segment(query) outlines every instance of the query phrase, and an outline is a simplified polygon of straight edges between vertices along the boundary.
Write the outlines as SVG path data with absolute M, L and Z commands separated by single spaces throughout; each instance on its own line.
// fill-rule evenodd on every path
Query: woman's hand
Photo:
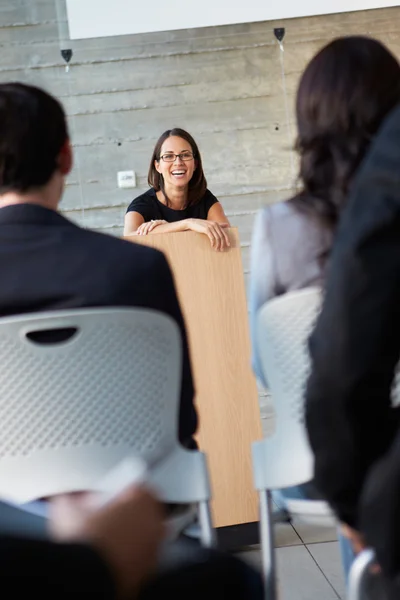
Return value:
M 191 218 L 180 221 L 169 223 L 164 220 L 155 220 L 141 224 L 137 229 L 135 233 L 137 235 L 148 235 L 158 227 L 166 225 L 160 232 L 161 233 L 190 230 L 207 235 L 210 240 L 212 248 L 219 251 L 223 251 L 230 247 L 230 244 L 228 236 L 224 229 L 229 227 L 229 223 L 219 223 L 215 221 Z
M 193 218 L 195 219 L 187 219 L 187 228 L 193 231 L 207 235 L 210 240 L 212 248 L 218 251 L 223 251 L 230 247 L 230 244 L 228 236 L 224 229 L 229 227 L 229 224 L 225 223 L 219 223 L 212 221 Z
M 103 505 L 99 505 L 100 498 L 95 494 L 66 494 L 52 498 L 50 502 L 50 532 L 57 541 L 85 543 L 93 546 L 107 563 L 111 573 L 114 577 L 119 598 L 136 598 L 139 589 L 147 578 L 156 570 L 159 551 L 165 535 L 165 528 L 163 520 L 164 512 L 161 503 L 145 487 L 131 486 Z
M 143 223 L 143 224 L 138 227 L 135 233 L 138 235 L 145 235 L 149 234 L 152 230 L 159 226 L 167 223 L 167 221 L 163 220 L 151 220 L 153 221 Z

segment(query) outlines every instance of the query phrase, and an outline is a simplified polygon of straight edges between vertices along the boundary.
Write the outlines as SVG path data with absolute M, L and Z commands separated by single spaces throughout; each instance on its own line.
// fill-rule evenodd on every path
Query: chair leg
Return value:
M 277 600 L 276 569 L 273 528 L 272 509 L 272 499 L 270 490 L 262 490 L 259 492 L 260 504 L 260 534 L 262 561 L 262 569 L 265 586 L 265 596 L 266 600 Z
M 354 561 L 350 571 L 348 593 L 348 600 L 362 600 L 365 577 L 368 572 L 368 569 L 375 559 L 374 551 L 368 548 L 359 554 Z
M 211 513 L 210 506 L 208 501 L 201 501 L 198 506 L 199 514 L 199 519 L 201 535 L 201 542 L 203 546 L 211 548 L 216 547 L 217 543 L 216 533 L 213 526 Z

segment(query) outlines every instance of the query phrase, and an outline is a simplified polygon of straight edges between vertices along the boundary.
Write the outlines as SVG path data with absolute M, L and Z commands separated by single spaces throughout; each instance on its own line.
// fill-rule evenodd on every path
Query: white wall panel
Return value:
M 146 2 L 142 0 L 67 0 L 68 15 L 71 39 L 78 39 L 181 29 L 243 23 L 318 15 L 397 6 L 400 1 L 354 0 L 274 0 L 150 0 Z

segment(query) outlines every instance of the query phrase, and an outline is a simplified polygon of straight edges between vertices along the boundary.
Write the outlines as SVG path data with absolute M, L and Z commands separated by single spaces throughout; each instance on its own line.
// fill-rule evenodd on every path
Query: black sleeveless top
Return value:
M 174 222 L 190 218 L 207 219 L 208 211 L 214 204 L 218 202 L 217 198 L 207 189 L 204 195 L 198 203 L 183 210 L 176 210 L 168 207 L 158 200 L 155 189 L 151 188 L 148 191 L 134 199 L 128 207 L 126 212 L 136 211 L 143 216 L 145 222 L 153 220 L 164 220 L 168 222 Z

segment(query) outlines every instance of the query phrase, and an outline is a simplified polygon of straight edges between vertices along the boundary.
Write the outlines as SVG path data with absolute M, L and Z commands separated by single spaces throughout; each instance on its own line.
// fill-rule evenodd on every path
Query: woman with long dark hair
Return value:
M 156 144 L 151 158 L 148 176 L 149 190 L 132 201 L 127 210 L 125 217 L 124 235 L 136 234 L 142 235 L 190 230 L 205 234 L 209 237 L 212 247 L 218 250 L 225 250 L 229 245 L 229 240 L 224 228 L 229 227 L 229 222 L 219 201 L 207 188 L 207 182 L 203 171 L 201 155 L 195 140 L 187 131 L 177 128 L 163 132 Z
M 300 158 L 300 174 L 301 191 L 288 201 L 264 208 L 257 216 L 253 233 L 252 247 L 250 303 L 253 350 L 253 368 L 260 381 L 266 386 L 255 342 L 257 312 L 264 303 L 276 296 L 311 286 L 323 286 L 326 268 L 337 225 L 356 173 L 374 137 L 387 115 L 400 101 L 400 66 L 396 58 L 378 41 L 364 37 L 353 36 L 335 40 L 327 45 L 311 60 L 301 78 L 297 95 L 296 110 L 298 134 L 297 147 Z M 285 498 L 316 498 L 318 494 L 312 483 L 284 490 L 274 498 L 284 507 Z M 348 546 L 342 545 L 342 553 L 346 573 L 352 558 Z
M 373 138 L 386 116 L 400 101 L 400 67 L 396 58 L 378 41 L 364 37 L 353 36 L 335 40 L 326 46 L 311 60 L 301 78 L 297 95 L 296 110 L 298 134 L 296 147 L 300 156 L 300 174 L 301 191 L 287 202 L 275 204 L 262 209 L 257 216 L 253 232 L 251 268 L 251 301 L 252 329 L 254 333 L 256 312 L 267 300 L 290 291 L 323 284 L 325 270 L 337 224 L 355 174 L 370 145 Z M 253 367 L 262 382 L 263 377 L 258 358 L 253 349 Z

